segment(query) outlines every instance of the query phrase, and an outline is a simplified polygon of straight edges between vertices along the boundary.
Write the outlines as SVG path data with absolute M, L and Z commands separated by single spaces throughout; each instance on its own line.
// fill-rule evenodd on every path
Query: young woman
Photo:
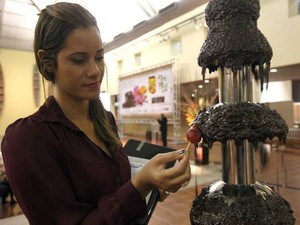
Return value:
M 130 165 L 117 134 L 116 124 L 113 115 L 105 110 L 99 98 L 100 87 L 104 73 L 104 50 L 96 20 L 89 12 L 78 4 L 66 3 L 59 3 L 48 6 L 40 13 L 35 32 L 34 49 L 37 65 L 43 77 L 54 84 L 54 95 L 48 98 L 36 113 L 25 118 L 19 119 L 7 128 L 2 144 L 2 151 L 8 179 L 19 204 L 31 225 L 73 225 L 77 224 L 98 225 L 125 225 L 144 214 L 146 207 L 144 198 L 155 187 L 167 192 L 175 192 L 191 178 L 188 155 L 177 152 L 158 155 L 148 162 L 136 176 L 130 178 Z M 178 160 L 177 166 L 165 170 L 165 163 Z

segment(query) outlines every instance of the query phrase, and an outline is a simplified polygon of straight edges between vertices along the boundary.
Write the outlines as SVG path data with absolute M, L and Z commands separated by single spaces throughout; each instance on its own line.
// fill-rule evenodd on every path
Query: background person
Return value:
M 135 219 L 145 214 L 146 207 L 145 198 L 154 187 L 165 191 L 161 193 L 175 192 L 191 178 L 188 155 L 177 151 L 166 154 L 157 155 L 144 166 L 134 177 L 130 178 L 130 164 L 117 134 L 117 128 L 113 115 L 105 110 L 99 98 L 101 84 L 104 74 L 104 49 L 95 18 L 86 10 L 78 4 L 66 3 L 58 3 L 46 7 L 40 14 L 35 30 L 34 51 L 39 70 L 43 77 L 54 84 L 54 95 L 49 97 L 36 113 L 25 118 L 19 119 L 9 126 L 2 141 L 2 153 L 8 179 L 12 189 L 21 208 L 31 225 L 73 225 L 77 224 L 98 225 L 128 225 Z M 165 169 L 165 163 L 178 159 L 177 165 L 169 169 Z
M 161 118 L 157 120 L 159 121 L 158 122 L 160 126 L 161 138 L 162 140 L 163 146 L 167 146 L 167 121 L 168 123 L 167 119 L 164 114 L 161 114 Z

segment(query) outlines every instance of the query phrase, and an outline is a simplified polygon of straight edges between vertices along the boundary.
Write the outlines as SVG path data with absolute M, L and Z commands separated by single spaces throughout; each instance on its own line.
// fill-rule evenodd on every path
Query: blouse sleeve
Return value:
M 31 225 L 49 224 L 50 225 L 75 225 L 79 224 L 88 225 L 123 225 L 130 224 L 130 221 L 144 213 L 146 206 L 144 201 L 140 196 L 130 181 L 125 184 L 114 193 L 99 199 L 97 206 L 93 207 L 89 204 L 77 201 L 77 197 L 73 189 L 72 181 L 69 177 L 64 155 L 62 151 L 57 150 L 61 148 L 59 139 L 65 137 L 56 137 L 48 126 L 28 122 L 20 121 L 8 127 L 2 142 L 2 152 L 9 182 L 18 201 L 24 213 L 28 219 Z

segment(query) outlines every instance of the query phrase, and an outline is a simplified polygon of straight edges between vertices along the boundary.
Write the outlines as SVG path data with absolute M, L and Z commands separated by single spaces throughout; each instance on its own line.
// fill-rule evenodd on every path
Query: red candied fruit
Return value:
M 188 141 L 194 144 L 198 144 L 201 140 L 202 137 L 200 128 L 199 127 L 197 124 L 193 124 L 188 130 L 186 134 L 186 137 Z

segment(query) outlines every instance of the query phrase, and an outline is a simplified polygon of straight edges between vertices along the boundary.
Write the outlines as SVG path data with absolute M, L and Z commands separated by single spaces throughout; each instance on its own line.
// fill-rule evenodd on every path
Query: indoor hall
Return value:
M 168 116 L 168 146 L 175 149 L 187 147 L 186 132 L 200 110 L 218 103 L 219 97 L 219 75 L 216 71 L 202 76 L 202 68 L 196 63 L 199 52 L 208 34 L 208 25 L 205 20 L 205 9 L 209 0 L 192 1 L 188 0 L 174 1 L 120 1 L 111 6 L 107 3 L 89 6 L 92 1 L 75 1 L 88 7 L 97 17 L 105 47 L 105 56 L 106 70 L 101 87 L 100 97 L 105 106 L 115 116 L 122 142 L 125 144 L 130 137 L 147 142 L 161 145 L 159 126 L 157 120 L 162 112 Z M 273 51 L 268 86 L 265 81 L 262 93 L 259 86 L 254 87 L 254 100 L 274 109 L 283 117 L 289 128 L 286 145 L 280 145 L 276 140 L 268 142 L 269 146 L 264 153 L 268 160 L 262 166 L 259 152 L 255 152 L 255 161 L 256 179 L 271 186 L 291 204 L 297 224 L 299 223 L 299 165 L 300 87 L 300 60 L 299 56 L 300 20 L 300 5 L 298 0 L 260 0 L 260 10 L 257 26 L 269 42 Z M 44 6 L 41 1 L 27 0 L 1 0 L 0 5 L 1 26 L 0 31 L 0 138 L 4 135 L 6 127 L 17 119 L 34 113 L 53 92 L 52 85 L 43 82 L 37 68 L 32 50 L 34 26 L 37 18 L 31 15 L 37 15 Z M 192 147 L 190 147 L 190 161 L 192 166 L 193 178 L 187 187 L 176 194 L 171 194 L 165 202 L 158 204 L 149 224 L 189 224 L 189 213 L 195 194 L 195 181 L 199 191 L 212 181 L 220 179 L 222 171 L 222 164 L 220 148 L 217 143 L 209 153 L 209 163 L 204 165 L 196 164 Z M 19 224 L 18 219 L 24 221 L 24 216 L 7 218 L 22 213 L 18 205 L 6 203 L 1 207 L 1 216 L 7 224 L 12 223 Z M 124 8 L 138 9 L 136 13 L 129 13 L 139 20 L 132 19 Z M 109 12 L 108 17 L 104 17 L 104 12 Z M 164 96 L 156 94 L 164 92 Z M 274 18 L 273 12 L 278 12 Z M 121 11 L 117 11 L 116 4 Z M 130 23 L 125 26 L 125 21 Z
M 194 151 L 193 148 L 189 148 L 190 159 L 192 174 L 192 178 L 188 186 L 171 195 L 163 202 L 158 203 L 150 220 L 148 225 L 190 225 L 190 211 L 197 192 L 200 194 L 201 188 L 214 181 L 221 179 L 222 175 L 221 157 L 220 146 L 216 145 L 213 149 L 209 150 L 208 164 L 195 163 Z M 300 167 L 299 163 L 300 157 L 300 148 L 274 145 L 273 147 L 267 150 L 267 160 L 262 163 L 260 154 L 257 151 L 255 155 L 256 171 L 256 176 L 257 180 L 265 183 L 276 190 L 281 196 L 289 202 L 296 218 L 296 225 L 300 224 L 299 220 L 300 216 L 300 187 Z M 8 203 L 1 206 L 0 217 L 1 224 L 6 225 L 27 225 L 28 223 L 23 215 L 21 210 L 17 204 L 9 204 L 10 198 L 7 198 Z M 141 137 L 128 136 L 123 138 L 121 142 L 125 143 L 130 139 L 136 139 L 155 144 L 161 145 L 161 139 L 151 141 Z M 172 143 L 172 140 L 169 140 L 169 147 L 176 149 L 186 148 L 187 144 L 186 142 L 178 144 Z

